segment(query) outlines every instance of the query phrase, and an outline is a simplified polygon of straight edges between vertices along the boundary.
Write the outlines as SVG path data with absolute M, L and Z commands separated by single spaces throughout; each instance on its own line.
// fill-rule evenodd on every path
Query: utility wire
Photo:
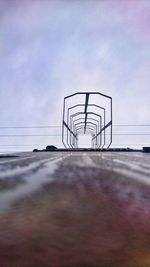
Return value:
M 41 129 L 39 128 L 43 129 L 44 127 L 44 129 L 49 128 L 62 128 L 62 126 L 58 125 L 46 125 L 40 126 L 41 125 L 37 126 L 0 126 L 0 129 Z M 114 127 L 150 127 L 150 124 L 113 124 L 115 125 L 111 125 Z
M 40 146 L 47 146 L 47 144 L 34 144 L 26 145 L 22 144 L 18 145 L 1 145 L 0 143 L 0 147 L 25 147 Z M 133 143 L 135 144 L 131 143 L 124 143 L 122 144 L 112 143 L 112 145 L 147 145 L 147 143 L 140 144 L 138 143 Z M 80 144 L 83 145 L 90 145 L 88 144 Z M 59 144 L 54 144 L 57 145 L 61 145 Z
M 62 126 L 0 126 L 0 129 L 27 129 L 25 128 L 29 129 L 33 129 L 36 128 L 34 129 L 47 128 L 62 128 Z
M 59 134 L 60 135 L 52 134 L 11 134 L 9 135 L 0 135 L 0 137 L 41 137 L 48 136 L 46 137 L 55 136 L 62 136 Z
M 52 137 L 61 136 L 61 134 L 59 134 L 55 135 L 57 134 L 13 134 L 7 135 L 7 134 L 5 135 L 0 135 L 0 137 L 47 137 L 54 136 Z M 118 136 L 133 136 L 131 135 L 136 136 L 150 136 L 150 133 L 142 133 L 144 134 L 140 133 L 139 134 L 135 133 L 119 133 L 121 134 L 117 133 L 119 134 L 113 134 L 111 135 Z M 108 136 L 111 134 L 105 134 Z
M 150 125 L 148 124 L 135 124 L 125 125 L 117 124 L 119 125 L 115 124 L 117 125 L 111 125 L 114 127 L 150 127 Z

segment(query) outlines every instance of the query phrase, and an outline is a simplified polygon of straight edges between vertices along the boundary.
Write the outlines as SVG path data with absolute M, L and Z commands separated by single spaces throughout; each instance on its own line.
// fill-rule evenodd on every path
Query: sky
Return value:
M 38 145 L 53 144 L 61 147 L 61 126 L 63 102 L 64 96 L 80 91 L 97 91 L 109 95 L 113 98 L 113 124 L 150 124 L 150 110 L 149 106 L 150 100 L 150 0 L 144 0 L 22 0 L 0 0 L 0 127 L 9 126 L 23 126 L 52 125 L 60 127 L 49 129 L 6 129 L 0 128 L 0 151 L 24 149 L 30 149 Z M 150 136 L 114 136 L 114 144 L 150 144 Z M 150 127 L 132 127 L 124 128 L 114 127 L 114 133 L 150 133 Z M 3 134 L 56 134 L 56 137 L 2 137 Z

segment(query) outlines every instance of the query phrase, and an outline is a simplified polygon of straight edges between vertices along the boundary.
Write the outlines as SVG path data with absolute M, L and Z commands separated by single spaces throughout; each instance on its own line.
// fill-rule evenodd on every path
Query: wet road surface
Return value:
M 17 157 L 0 157 L 0 266 L 9 267 L 36 267 L 40 266 L 45 267 L 131 267 L 150 267 L 150 154 L 120 152 L 103 152 L 105 153 L 94 152 L 90 153 L 86 152 L 44 152 L 40 153 L 24 153 L 16 154 Z

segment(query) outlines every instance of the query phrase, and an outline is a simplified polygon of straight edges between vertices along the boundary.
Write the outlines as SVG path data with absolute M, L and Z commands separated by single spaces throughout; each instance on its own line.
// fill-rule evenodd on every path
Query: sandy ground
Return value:
M 91 267 L 150 267 L 150 155 L 144 155 L 141 153 L 95 153 L 91 154 L 85 153 L 24 153 L 18 158 L 0 158 L 0 267 L 7 267 Z

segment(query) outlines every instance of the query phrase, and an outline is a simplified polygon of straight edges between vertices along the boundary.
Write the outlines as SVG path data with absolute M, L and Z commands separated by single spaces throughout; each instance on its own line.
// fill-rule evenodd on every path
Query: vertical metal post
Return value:
M 67 148 L 64 141 L 64 127 L 65 113 L 65 97 L 64 99 L 63 112 L 63 116 L 62 129 L 62 143 L 64 144 L 65 148 Z
M 85 111 L 84 109 L 85 117 L 85 121 L 84 134 L 86 133 L 86 129 L 87 117 L 87 110 L 89 98 L 89 93 L 86 93 L 85 106 Z

